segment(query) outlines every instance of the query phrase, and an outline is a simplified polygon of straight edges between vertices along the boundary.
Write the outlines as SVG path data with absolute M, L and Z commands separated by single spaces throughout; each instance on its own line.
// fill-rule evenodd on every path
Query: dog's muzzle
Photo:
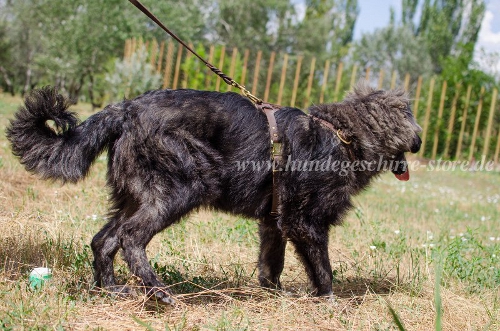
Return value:
M 422 141 L 420 137 L 417 134 L 414 139 L 413 143 L 410 150 L 412 154 L 413 153 L 417 153 L 420 149 Z

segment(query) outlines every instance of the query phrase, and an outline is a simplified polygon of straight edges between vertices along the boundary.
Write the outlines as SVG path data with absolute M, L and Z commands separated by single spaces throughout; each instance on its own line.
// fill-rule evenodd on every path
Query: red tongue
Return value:
M 395 174 L 395 176 L 398 180 L 403 181 L 408 181 L 410 178 L 409 170 L 405 170 L 407 171 L 403 173 L 398 175 L 399 174 Z

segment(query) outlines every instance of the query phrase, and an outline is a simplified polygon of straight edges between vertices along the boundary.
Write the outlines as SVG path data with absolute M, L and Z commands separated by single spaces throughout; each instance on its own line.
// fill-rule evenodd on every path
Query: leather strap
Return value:
M 275 114 L 281 107 L 281 106 L 268 103 L 261 103 L 256 105 L 266 116 L 268 121 L 271 147 L 272 175 L 272 205 L 270 214 L 273 216 L 278 216 L 278 209 L 279 199 L 277 187 L 277 179 L 279 170 L 278 169 L 283 159 L 282 150 L 282 146 L 281 141 L 278 130 Z

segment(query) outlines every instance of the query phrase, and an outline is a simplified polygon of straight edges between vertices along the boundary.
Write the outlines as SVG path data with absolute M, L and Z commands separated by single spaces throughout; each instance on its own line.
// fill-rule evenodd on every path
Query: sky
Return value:
M 496 68 L 491 68 L 491 64 L 486 64 L 481 56 L 480 48 L 482 48 L 487 52 L 496 52 L 500 53 L 500 1 L 496 0 L 486 0 L 487 7 L 484 19 L 480 30 L 478 42 L 476 46 L 476 55 L 475 59 L 488 70 L 492 69 L 496 74 L 500 73 L 500 58 L 496 62 Z M 358 0 L 360 11 L 355 27 L 354 38 L 359 39 L 362 34 L 367 32 L 371 32 L 378 28 L 384 27 L 389 23 L 390 13 L 390 6 L 394 7 L 396 13 L 401 13 L 401 0 Z

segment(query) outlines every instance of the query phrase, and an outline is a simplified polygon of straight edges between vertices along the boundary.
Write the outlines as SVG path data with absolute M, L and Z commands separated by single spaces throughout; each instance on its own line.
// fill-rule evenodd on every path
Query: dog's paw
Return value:
M 336 296 L 332 293 L 334 292 L 331 292 L 321 296 L 321 298 L 325 300 L 328 304 L 335 305 L 335 306 L 338 305 L 338 301 Z
M 171 291 L 167 288 L 165 287 L 161 288 L 155 287 L 149 290 L 147 294 L 148 298 L 161 304 L 168 305 L 175 305 L 176 302 L 172 295 L 173 295 Z
M 103 289 L 103 291 L 110 296 L 116 298 L 129 298 L 137 296 L 137 294 L 134 290 L 134 289 L 129 286 L 125 285 L 114 285 L 112 286 L 108 286 Z

